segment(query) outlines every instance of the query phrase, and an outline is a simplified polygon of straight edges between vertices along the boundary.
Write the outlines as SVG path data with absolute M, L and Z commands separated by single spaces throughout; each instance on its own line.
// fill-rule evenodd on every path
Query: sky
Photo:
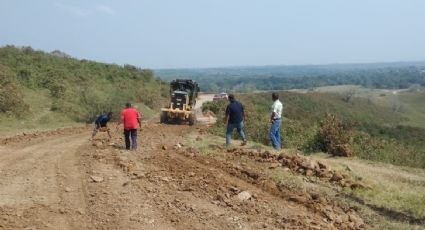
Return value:
M 284 65 L 416 61 L 425 61 L 425 0 L 419 0 L 101 0 L 0 0 L 0 45 L 30 46 L 35 49 L 47 51 L 60 50 L 76 58 L 119 64 L 130 64 L 145 68 L 192 68 L 238 66 Z

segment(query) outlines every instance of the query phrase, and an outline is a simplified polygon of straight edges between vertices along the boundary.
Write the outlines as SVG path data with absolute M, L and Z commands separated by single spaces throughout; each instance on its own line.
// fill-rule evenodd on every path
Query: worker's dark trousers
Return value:
M 124 129 L 124 133 L 126 149 L 129 150 L 130 150 L 130 135 L 131 137 L 131 148 L 132 150 L 136 150 L 137 148 L 137 129 Z

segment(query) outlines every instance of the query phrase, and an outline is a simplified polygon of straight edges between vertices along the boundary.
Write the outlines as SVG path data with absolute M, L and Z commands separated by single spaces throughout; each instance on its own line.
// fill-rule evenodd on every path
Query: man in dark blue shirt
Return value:
M 245 134 L 243 128 L 244 125 L 243 122 L 245 118 L 244 109 L 243 105 L 239 102 L 235 100 L 235 96 L 231 93 L 228 97 L 229 103 L 226 109 L 226 115 L 224 121 L 226 125 L 227 123 L 226 138 L 226 146 L 229 146 L 230 144 L 231 135 L 234 129 L 236 128 L 240 136 L 243 141 L 242 145 L 246 145 L 247 142 Z
M 95 127 L 92 134 L 92 138 L 94 138 L 98 131 L 106 131 L 108 134 L 109 138 L 111 138 L 110 131 L 108 127 L 107 129 L 107 124 L 110 120 L 112 117 L 113 113 L 111 112 L 107 113 L 109 114 L 103 114 L 97 117 L 97 118 L 95 122 Z

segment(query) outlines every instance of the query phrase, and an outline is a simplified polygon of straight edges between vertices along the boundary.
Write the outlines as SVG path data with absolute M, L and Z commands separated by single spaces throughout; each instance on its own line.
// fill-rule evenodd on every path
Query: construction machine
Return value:
M 161 113 L 160 120 L 161 123 L 178 122 L 179 123 L 183 122 L 187 122 L 191 125 L 195 124 L 196 120 L 196 115 L 194 109 L 199 90 L 199 86 L 195 81 L 189 80 L 179 79 L 175 79 L 170 84 L 170 101 L 167 107 L 161 109 Z

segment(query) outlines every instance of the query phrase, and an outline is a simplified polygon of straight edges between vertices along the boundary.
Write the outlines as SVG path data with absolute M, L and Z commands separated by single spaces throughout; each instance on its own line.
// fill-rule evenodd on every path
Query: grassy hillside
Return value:
M 71 58 L 67 55 L 58 55 L 59 52 L 49 53 L 34 50 L 29 47 L 19 48 L 11 46 L 0 48 L 0 82 L 1 86 L 0 97 L 0 113 L 2 130 L 11 130 L 24 128 L 47 127 L 61 125 L 71 125 L 77 122 L 91 122 L 98 114 L 108 111 L 114 111 L 117 115 L 125 102 L 129 101 L 139 105 L 142 110 L 155 110 L 165 102 L 168 92 L 168 86 L 159 80 L 155 78 L 152 71 L 129 65 L 120 66 L 113 64 L 105 64 L 92 61 Z
M 295 92 L 311 92 L 330 93 L 337 94 L 341 97 L 345 97 L 347 94 L 351 94 L 353 98 L 363 98 L 369 102 L 389 109 L 399 114 L 403 117 L 403 121 L 401 124 L 414 127 L 420 127 L 425 128 L 425 93 L 424 88 L 418 85 L 414 85 L 407 89 L 373 89 L 352 85 L 342 85 L 340 86 L 336 86 L 318 87 L 311 90 L 295 90 Z
M 326 113 L 335 114 L 338 119 L 342 120 L 343 126 L 348 126 L 347 130 L 343 130 L 342 135 L 347 135 L 354 152 L 360 158 L 407 166 L 425 168 L 425 128 L 422 124 L 425 114 L 421 114 L 416 107 L 425 102 L 425 94 L 420 91 L 400 94 L 400 98 L 405 109 L 396 109 L 382 102 L 381 94 L 371 98 L 356 96 L 351 98 L 347 101 L 344 94 L 325 92 L 309 92 L 305 93 L 289 92 L 280 92 L 284 105 L 284 116 L 282 133 L 284 146 L 288 148 L 296 148 L 308 153 L 312 152 L 323 151 L 322 141 L 319 135 L 320 123 L 324 118 Z M 244 104 L 247 111 L 246 131 L 249 139 L 265 144 L 269 144 L 268 135 L 268 129 L 269 107 L 271 103 L 270 93 L 261 93 L 257 94 L 243 94 L 236 96 Z M 204 110 L 211 110 L 220 117 L 223 113 L 227 102 L 212 102 L 204 105 Z M 224 125 L 219 118 L 218 122 L 212 130 L 213 133 L 223 135 L 224 131 Z

